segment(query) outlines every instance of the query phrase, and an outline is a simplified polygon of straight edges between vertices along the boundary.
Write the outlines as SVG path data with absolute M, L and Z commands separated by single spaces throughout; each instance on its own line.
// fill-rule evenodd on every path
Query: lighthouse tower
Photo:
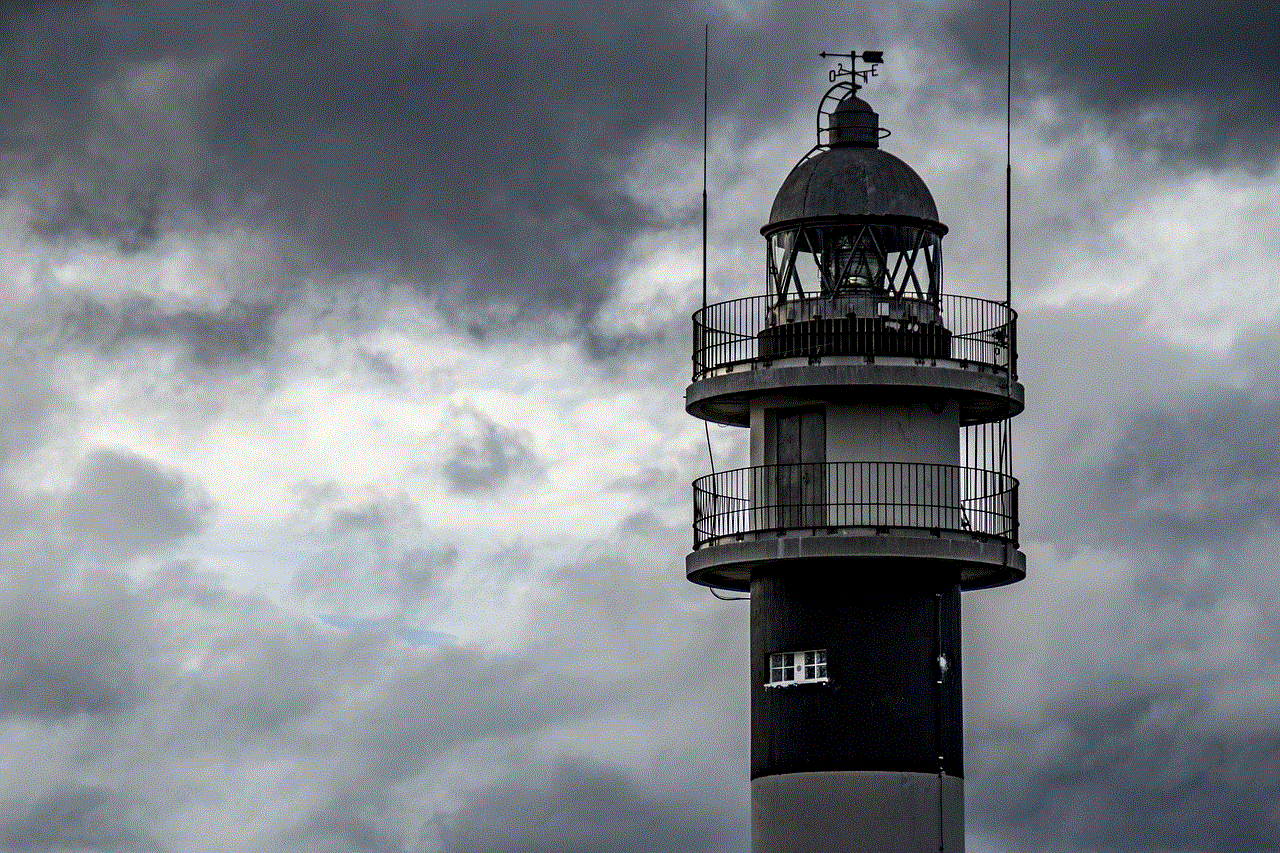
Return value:
M 1009 422 L 1023 407 L 1023 388 L 1016 380 L 1015 315 L 1009 304 L 944 289 L 942 240 L 946 233 L 927 185 L 909 165 L 878 146 L 888 134 L 858 90 L 876 70 L 880 52 L 846 53 L 818 110 L 818 142 L 782 182 L 764 227 L 765 271 L 762 292 L 704 307 L 694 315 L 693 373 L 685 408 L 698 419 L 748 428 L 751 467 L 710 473 L 694 482 L 694 546 L 685 563 L 691 582 L 750 594 L 752 850 L 756 853 L 960 851 L 964 850 L 960 592 L 1016 582 L 1025 576 L 1025 556 L 1018 550 L 1017 483 L 1010 472 Z

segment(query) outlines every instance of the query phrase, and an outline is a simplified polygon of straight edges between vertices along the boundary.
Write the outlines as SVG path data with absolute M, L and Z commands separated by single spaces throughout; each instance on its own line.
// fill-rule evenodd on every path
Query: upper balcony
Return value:
M 693 382 L 688 389 L 687 408 L 693 415 L 720 423 L 745 425 L 751 396 L 792 392 L 804 396 L 835 387 L 898 387 L 938 391 L 959 401 L 962 424 L 987 423 L 1015 415 L 1023 409 L 1023 390 L 1016 380 L 1016 312 L 1001 302 L 950 294 L 927 297 L 865 292 L 796 297 L 780 300 L 774 295 L 752 296 L 709 305 L 693 314 Z

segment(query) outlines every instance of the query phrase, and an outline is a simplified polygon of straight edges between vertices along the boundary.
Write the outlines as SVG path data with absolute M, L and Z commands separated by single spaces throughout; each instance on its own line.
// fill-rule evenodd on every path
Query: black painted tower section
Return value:
M 852 580 L 848 565 L 779 566 L 779 571 L 756 578 L 751 583 L 752 779 L 771 774 L 820 771 L 890 771 L 963 776 L 962 715 L 960 668 L 960 593 L 958 585 L 870 586 L 862 579 Z M 768 687 L 770 653 L 788 649 L 827 649 L 828 683 Z M 946 661 L 945 673 L 939 663 L 940 654 Z

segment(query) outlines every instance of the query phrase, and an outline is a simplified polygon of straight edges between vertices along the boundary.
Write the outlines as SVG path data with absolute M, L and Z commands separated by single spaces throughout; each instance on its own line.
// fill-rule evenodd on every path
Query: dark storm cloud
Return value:
M 1280 833 L 1280 802 L 1270 781 L 1280 777 L 1280 749 L 1274 738 L 1280 675 L 1273 662 L 1280 640 L 1273 559 L 1280 536 L 1280 416 L 1274 379 L 1275 337 L 1264 329 L 1247 336 L 1239 351 L 1240 374 L 1256 378 L 1242 389 L 1212 386 L 1186 376 L 1188 364 L 1148 352 L 1128 356 L 1124 350 L 1151 346 L 1137 338 L 1096 334 L 1087 339 L 1101 354 L 1096 365 L 1119 366 L 1116 391 L 1102 391 L 1059 445 L 1046 448 L 1047 469 L 1065 485 L 1060 495 L 1028 494 L 1053 521 L 1040 520 L 1028 581 L 998 594 L 1011 615 L 995 623 L 1025 638 L 1035 652 L 1019 652 L 1009 634 L 974 639 L 988 647 L 973 658 L 982 672 L 969 701 L 1000 708 L 970 716 L 969 760 L 971 825 L 1004 849 L 1257 851 L 1275 849 Z
M 736 21 L 711 6 L 608 4 L 559 6 L 430 4 L 401 7 L 385 4 L 196 4 L 164 5 L 107 4 L 7 6 L 0 24 L 4 85 L 0 105 L 4 189 L 32 205 L 32 227 L 45 236 L 112 240 L 132 252 L 170 229 L 202 229 L 231 218 L 273 228 L 303 241 L 304 253 L 334 270 L 399 271 L 451 303 L 498 302 L 589 313 L 611 290 L 630 236 L 670 219 L 631 198 L 622 181 L 631 157 L 658 138 L 686 142 L 689 158 L 697 149 L 702 22 L 716 24 L 714 122 L 733 115 L 750 134 L 791 110 L 798 71 L 814 67 L 830 26 L 814 27 L 815 10 L 760 7 L 751 21 Z M 868 6 L 846 12 L 864 33 L 877 25 Z M 693 226 L 697 200 L 691 195 L 673 216 Z
M 414 849 L 399 833 L 379 825 L 387 807 L 386 798 L 376 796 L 362 797 L 344 791 L 315 812 L 307 824 L 290 839 L 304 845 L 302 849 L 343 853 L 354 851 L 375 851 L 379 853 L 407 853 Z
M 470 406 L 455 406 L 447 413 L 445 429 L 448 444 L 442 468 L 444 478 L 454 492 L 462 494 L 476 494 L 500 488 L 517 476 L 535 473 L 542 467 L 530 444 L 530 438 L 526 432 L 499 424 L 484 413 Z
M 119 584 L 94 582 L 82 590 L 60 594 L 37 588 L 8 589 L 0 624 L 0 715 L 56 721 L 81 714 L 96 716 L 116 714 L 132 707 L 145 695 L 146 614 L 140 614 L 135 602 Z M 58 579 L 56 566 L 12 566 L 13 575 L 25 571 L 40 575 L 39 583 L 47 584 Z
M 209 507 L 207 499 L 178 473 L 161 471 L 152 461 L 135 454 L 104 449 L 95 451 L 86 458 L 66 499 L 65 507 L 68 526 L 89 545 L 107 555 L 126 558 L 151 549 L 175 544 L 200 530 Z
M 527 777 L 509 778 L 471 796 L 460 811 L 441 822 L 441 837 L 444 853 L 587 853 L 604 849 L 622 853 L 659 850 L 684 851 L 726 849 L 738 834 L 728 832 L 723 815 L 711 813 L 697 797 L 674 800 L 644 791 L 628 774 L 595 762 L 579 760 L 562 762 L 548 778 L 533 786 Z
M 1274 849 L 1280 834 L 1280 798 L 1272 781 L 1280 777 L 1280 746 L 1274 737 L 1280 688 L 1273 656 L 1280 643 L 1280 616 L 1276 610 L 1271 580 L 1275 536 L 1253 549 L 1238 542 L 1239 555 L 1214 554 L 1206 567 L 1203 552 L 1160 553 L 1163 543 L 1153 538 L 1147 559 L 1134 566 L 1090 566 L 1088 558 L 1071 562 L 1070 571 L 1054 570 L 1051 587 L 1012 593 L 1005 601 L 1025 617 L 1012 619 L 1043 655 L 1014 662 L 1006 684 L 979 683 L 977 703 L 1009 687 L 1035 700 L 994 720 L 987 712 L 971 718 L 968 757 L 970 812 L 979 831 L 995 830 L 1006 849 L 1253 851 Z M 989 679 L 1002 678 L 998 642 L 992 644 Z M 1029 691 L 1027 666 L 1034 670 Z
M 94 346 L 105 354 L 111 354 L 139 342 L 177 344 L 191 363 L 207 369 L 239 363 L 264 353 L 274 339 L 275 328 L 282 306 L 276 303 L 246 304 L 235 300 L 219 311 L 168 310 L 149 297 L 136 297 L 114 306 L 105 305 L 87 296 L 75 307 L 62 315 L 63 336 L 74 342 Z
M 1136 146 L 1218 165 L 1236 163 L 1266 168 L 1277 160 L 1276 130 L 1280 125 L 1280 6 L 1269 2 L 1169 3 L 1150 1 L 1120 4 L 1014 3 L 1015 97 L 1031 95 L 1024 72 L 1034 88 L 1073 96 L 1085 112 L 1097 114 Z M 981 0 L 949 8 L 943 28 L 961 60 L 993 77 L 1004 75 L 1006 3 Z M 992 79 L 991 93 L 1003 91 Z
M 1127 685 L 1131 678 L 1103 679 L 1062 705 L 1048 708 L 1036 729 L 1011 731 L 1007 740 L 974 738 L 975 764 L 991 763 L 976 772 L 983 780 L 970 787 L 970 809 L 982 827 L 996 826 L 1014 849 L 1259 851 L 1273 849 L 1280 829 L 1276 816 L 1280 803 L 1272 783 L 1280 773 L 1280 750 L 1270 733 L 1207 733 L 1196 731 L 1195 714 L 1208 702 L 1208 689 L 1182 691 L 1178 684 L 1156 694 Z M 1000 756 L 992 762 L 984 750 Z
M 51 851 L 152 851 L 160 848 L 127 826 L 122 802 L 114 792 L 98 787 L 76 786 L 50 792 L 27 804 L 0 806 L 0 844 L 3 850 L 15 853 L 47 853 Z
M 1280 528 L 1280 413 L 1275 394 L 1262 387 L 1246 392 L 1220 389 L 1185 401 L 1175 408 L 1142 408 L 1126 416 L 1115 437 L 1104 448 L 1087 448 L 1090 455 L 1075 481 L 1080 484 L 1072 500 L 1090 522 L 1078 531 L 1086 541 L 1099 541 L 1086 533 L 1093 529 L 1104 541 L 1119 542 L 1143 549 L 1154 547 L 1191 547 L 1233 542 L 1254 531 Z M 1081 449 L 1064 448 L 1063 461 Z

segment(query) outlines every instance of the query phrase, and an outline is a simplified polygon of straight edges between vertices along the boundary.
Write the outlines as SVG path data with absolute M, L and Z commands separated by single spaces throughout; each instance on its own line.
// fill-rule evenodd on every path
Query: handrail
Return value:
M 1007 474 L 977 467 L 924 463 L 866 462 L 828 462 L 757 466 L 714 473 L 694 480 L 694 547 L 766 533 L 806 531 L 814 535 L 838 534 L 851 528 L 907 528 L 965 533 L 1017 542 L 1017 479 Z
M 944 358 L 980 364 L 1008 371 L 1016 379 L 1016 312 L 1001 302 L 945 293 L 937 304 L 918 298 L 879 296 L 813 296 L 780 302 L 773 296 L 752 296 L 709 305 L 693 314 L 693 380 L 740 367 L 748 368 L 785 358 L 845 355 L 870 356 L 913 356 L 917 358 Z

